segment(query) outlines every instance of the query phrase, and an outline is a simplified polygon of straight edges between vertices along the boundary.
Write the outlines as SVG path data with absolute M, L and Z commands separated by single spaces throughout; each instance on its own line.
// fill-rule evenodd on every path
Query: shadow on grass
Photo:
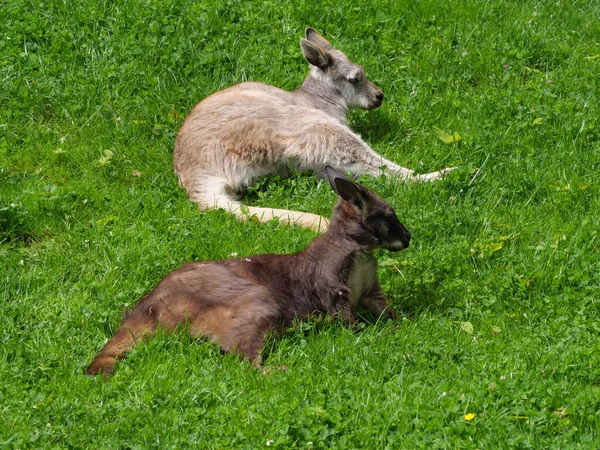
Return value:
M 431 289 L 431 286 L 422 286 L 418 287 L 413 287 L 409 290 L 397 295 L 391 296 L 389 303 L 391 303 L 399 314 L 409 319 L 417 317 L 427 312 L 437 315 L 446 316 L 454 308 L 457 303 L 457 299 L 449 297 L 448 292 L 441 293 L 441 291 Z
M 43 239 L 44 235 L 39 234 L 31 227 L 27 223 L 22 215 L 18 215 L 14 209 L 8 209 L 0 212 L 0 245 L 19 246 L 29 247 L 35 242 Z
M 401 127 L 398 122 L 385 110 L 378 109 L 373 111 L 352 113 L 350 125 L 352 130 L 361 135 L 364 140 L 369 143 L 374 143 L 382 141 L 390 136 L 395 134 Z

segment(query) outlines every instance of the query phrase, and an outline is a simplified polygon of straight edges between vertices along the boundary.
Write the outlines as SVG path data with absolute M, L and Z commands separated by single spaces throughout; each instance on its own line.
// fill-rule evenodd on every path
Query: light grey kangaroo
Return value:
M 187 191 L 188 197 L 202 209 L 223 208 L 241 219 L 254 215 L 264 223 L 278 217 L 280 221 L 294 223 L 320 231 L 325 231 L 328 220 L 315 214 L 275 209 L 243 206 L 234 196 L 261 176 L 269 174 L 286 175 L 289 166 L 321 172 L 326 166 L 357 175 L 380 175 L 383 167 L 387 173 L 420 181 L 438 179 L 451 169 L 419 175 L 384 158 L 375 152 L 355 133 L 347 126 L 346 118 L 349 108 L 375 109 L 382 104 L 384 93 L 366 77 L 363 68 L 350 60 L 312 28 L 307 28 L 300 44 L 304 56 L 310 65 L 310 72 L 300 88 L 294 91 L 286 91 L 262 83 L 246 82 L 212 94 L 196 105 L 185 120 L 177 136 L 174 151 L 174 170 L 180 183 Z

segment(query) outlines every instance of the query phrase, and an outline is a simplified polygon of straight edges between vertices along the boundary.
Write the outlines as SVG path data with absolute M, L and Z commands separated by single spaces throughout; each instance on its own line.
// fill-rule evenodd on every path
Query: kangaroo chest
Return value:
M 364 295 L 368 294 L 377 281 L 377 262 L 371 254 L 360 254 L 355 259 L 350 270 L 347 285 L 352 293 L 352 306 L 356 305 Z

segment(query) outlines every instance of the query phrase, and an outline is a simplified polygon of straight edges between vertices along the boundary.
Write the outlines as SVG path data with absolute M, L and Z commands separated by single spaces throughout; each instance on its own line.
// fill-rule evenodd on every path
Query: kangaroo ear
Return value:
M 305 35 L 306 39 L 319 46 L 326 50 L 330 50 L 334 47 L 314 29 L 308 26 L 305 31 Z
M 344 200 L 348 202 L 361 211 L 365 212 L 368 202 L 368 193 L 364 187 L 350 180 L 342 174 L 329 166 L 325 168 L 325 169 L 329 182 L 333 190 Z
M 327 178 L 333 191 L 337 193 L 337 189 L 335 183 L 335 179 L 338 178 L 342 178 L 347 179 L 344 174 L 330 166 L 325 166 L 323 173 L 326 175 L 322 178 Z
M 306 39 L 302 38 L 300 41 L 301 50 L 306 60 L 312 65 L 317 67 L 322 70 L 326 70 L 331 63 L 331 56 L 329 52 L 324 48 Z

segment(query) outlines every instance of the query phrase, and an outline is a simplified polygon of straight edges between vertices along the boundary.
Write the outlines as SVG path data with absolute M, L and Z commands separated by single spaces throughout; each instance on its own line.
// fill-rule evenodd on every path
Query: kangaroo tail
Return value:
M 328 229 L 329 220 L 319 215 L 303 212 L 279 209 L 255 207 L 242 205 L 239 201 L 235 200 L 231 192 L 232 190 L 224 178 L 214 176 L 205 178 L 201 186 L 197 189 L 188 191 L 189 198 L 198 204 L 201 210 L 206 210 L 216 208 L 222 208 L 231 213 L 241 220 L 246 220 L 255 218 L 264 223 L 272 220 L 277 217 L 280 222 L 288 224 L 296 224 L 306 228 L 310 228 L 319 232 L 324 232 Z
M 127 323 L 127 319 L 116 333 L 106 344 L 94 359 L 88 367 L 86 373 L 91 376 L 101 374 L 106 378 L 110 377 L 114 371 L 117 361 L 125 356 L 124 355 L 146 337 L 155 333 L 155 326 L 150 324 L 145 324 Z
M 228 210 L 239 218 L 244 220 L 252 218 L 256 218 L 261 222 L 268 222 L 277 217 L 281 223 L 292 224 L 296 224 L 303 227 L 312 229 L 318 232 L 325 232 L 329 224 L 329 220 L 321 216 L 315 214 L 289 210 L 255 207 L 238 206 L 234 209 Z M 247 213 L 243 212 L 247 209 Z

